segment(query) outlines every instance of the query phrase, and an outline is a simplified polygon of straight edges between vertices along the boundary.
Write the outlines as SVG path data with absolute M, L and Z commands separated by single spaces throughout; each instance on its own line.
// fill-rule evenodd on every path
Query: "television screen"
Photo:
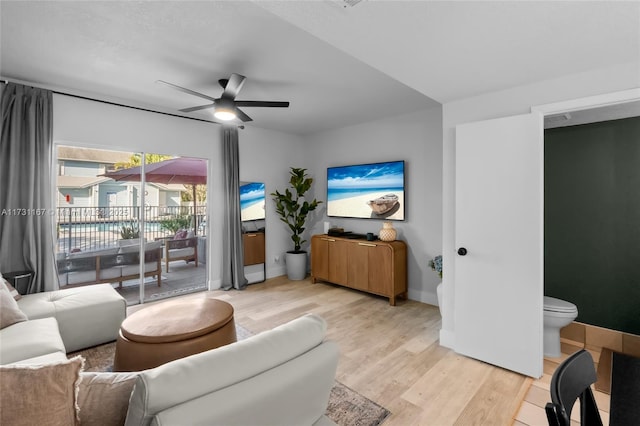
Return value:
M 404 161 L 394 161 L 381 163 L 333 167 L 327 168 L 327 215 L 333 217 L 362 218 L 369 218 L 391 220 L 404 220 L 405 216 L 404 199 Z
M 241 183 L 240 188 L 241 221 L 248 221 L 265 219 L 265 187 L 264 183 L 254 182 L 249 183 Z

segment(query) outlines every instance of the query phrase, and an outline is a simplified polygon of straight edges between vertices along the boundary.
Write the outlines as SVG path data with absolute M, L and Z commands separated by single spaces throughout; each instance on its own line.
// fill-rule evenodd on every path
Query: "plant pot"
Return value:
M 443 315 L 443 304 L 442 293 L 443 291 L 442 286 L 442 282 L 437 285 L 436 290 L 437 295 L 438 305 L 441 315 L 442 317 Z
M 287 252 L 285 255 L 285 260 L 286 266 L 287 276 L 289 280 L 302 280 L 306 278 L 307 272 L 307 253 L 303 251 L 298 252 Z

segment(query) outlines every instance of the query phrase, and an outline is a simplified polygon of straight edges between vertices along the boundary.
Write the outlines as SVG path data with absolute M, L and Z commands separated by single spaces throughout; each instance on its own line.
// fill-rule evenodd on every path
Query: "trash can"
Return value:
M 33 271 L 13 271 L 15 272 L 2 273 L 2 276 L 17 290 L 19 294 L 24 295 L 28 292 L 33 276 Z

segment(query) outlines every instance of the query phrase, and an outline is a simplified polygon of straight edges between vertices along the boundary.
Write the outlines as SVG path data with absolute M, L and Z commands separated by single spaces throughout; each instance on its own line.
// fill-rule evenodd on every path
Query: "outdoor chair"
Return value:
M 185 232 L 178 231 L 172 239 L 165 239 L 165 253 L 164 255 L 166 272 L 169 273 L 169 262 L 178 260 L 194 261 L 196 267 L 198 267 L 198 237 L 193 235 L 193 231 Z

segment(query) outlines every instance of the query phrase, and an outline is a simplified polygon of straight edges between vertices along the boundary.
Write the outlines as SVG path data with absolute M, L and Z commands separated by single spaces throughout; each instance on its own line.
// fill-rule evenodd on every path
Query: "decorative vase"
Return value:
M 387 221 L 383 223 L 383 227 L 379 232 L 379 239 L 383 241 L 394 241 L 396 238 L 397 233 L 394 227 L 393 226 L 392 222 L 388 221 Z
M 436 288 L 438 305 L 441 315 L 441 316 L 445 316 L 443 314 L 443 307 L 442 290 L 443 292 L 442 286 L 442 282 L 438 284 Z

